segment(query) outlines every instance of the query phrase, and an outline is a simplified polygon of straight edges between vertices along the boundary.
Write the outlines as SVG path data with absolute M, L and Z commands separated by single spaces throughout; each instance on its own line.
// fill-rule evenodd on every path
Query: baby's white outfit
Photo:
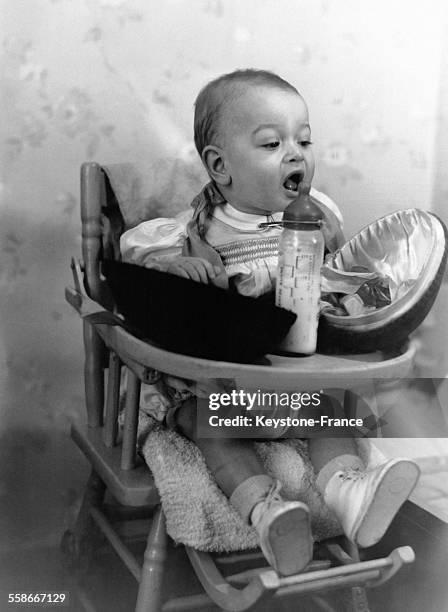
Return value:
M 275 289 L 278 243 L 281 230 L 281 226 L 272 226 L 259 229 L 258 224 L 268 221 L 281 221 L 283 213 L 279 212 L 269 216 L 244 213 L 226 203 L 214 207 L 210 221 L 207 227 L 206 240 L 219 254 L 223 262 L 227 275 L 239 293 L 247 296 L 256 297 Z M 171 261 L 181 256 L 184 242 L 187 236 L 186 227 L 193 215 L 193 208 L 181 213 L 174 218 L 158 218 L 144 222 L 121 235 L 120 246 L 123 261 L 149 267 L 157 267 L 157 263 Z M 335 203 L 327 196 L 312 188 L 311 195 L 334 212 L 342 227 L 342 215 Z

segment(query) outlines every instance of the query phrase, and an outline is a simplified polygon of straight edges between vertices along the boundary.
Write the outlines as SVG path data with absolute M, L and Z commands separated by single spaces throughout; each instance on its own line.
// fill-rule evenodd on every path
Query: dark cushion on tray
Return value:
M 118 310 L 124 317 L 126 322 L 139 337 L 146 339 L 170 351 L 209 359 L 247 363 L 254 361 L 274 349 L 284 337 L 296 318 L 295 314 L 275 306 L 272 295 L 255 298 L 240 295 L 235 292 L 200 283 L 160 271 L 118 261 L 105 260 L 101 269 L 106 278 Z

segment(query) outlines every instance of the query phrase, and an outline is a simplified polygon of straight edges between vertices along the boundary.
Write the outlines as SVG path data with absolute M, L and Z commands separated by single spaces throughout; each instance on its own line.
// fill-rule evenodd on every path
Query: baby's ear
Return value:
M 204 148 L 201 156 L 204 165 L 210 177 L 219 185 L 223 186 L 230 185 L 231 181 L 230 175 L 228 171 L 224 151 L 220 148 L 213 145 L 209 145 Z

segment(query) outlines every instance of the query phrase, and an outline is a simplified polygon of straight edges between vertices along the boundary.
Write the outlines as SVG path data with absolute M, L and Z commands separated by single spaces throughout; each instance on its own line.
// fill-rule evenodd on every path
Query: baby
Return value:
M 213 80 L 202 89 L 196 100 L 194 126 L 196 147 L 211 181 L 193 201 L 192 208 L 173 219 L 157 219 L 145 222 L 123 234 L 121 244 L 123 259 L 128 262 L 156 268 L 196 281 L 230 288 L 248 296 L 259 296 L 275 289 L 278 242 L 281 228 L 274 226 L 259 228 L 261 222 L 281 220 L 283 211 L 297 195 L 301 182 L 312 182 L 315 166 L 307 106 L 303 98 L 292 85 L 271 72 L 249 69 L 236 71 Z M 180 379 L 167 378 L 165 390 L 158 405 L 158 416 L 196 443 L 217 483 L 243 518 L 257 530 L 262 551 L 273 568 L 281 574 L 290 575 L 300 571 L 311 561 L 313 548 L 308 507 L 304 503 L 284 499 L 280 492 L 280 485 L 268 475 L 248 440 L 223 438 L 215 439 L 198 438 L 196 430 L 196 396 L 202 392 Z M 401 505 L 409 496 L 418 480 L 419 468 L 414 462 L 404 459 L 389 460 L 373 470 L 366 470 L 352 437 L 337 438 L 313 438 L 309 440 L 309 453 L 316 475 L 317 486 L 327 504 L 336 514 L 347 537 L 362 547 L 369 547 L 381 539 Z M 333 251 L 343 243 L 341 214 L 335 204 L 326 196 L 313 189 L 311 193 L 321 208 L 324 217 L 323 230 L 327 250 Z

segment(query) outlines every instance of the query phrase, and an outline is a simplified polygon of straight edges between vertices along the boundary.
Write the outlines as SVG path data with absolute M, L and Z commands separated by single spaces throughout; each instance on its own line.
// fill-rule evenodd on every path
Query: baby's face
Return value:
M 295 92 L 264 86 L 247 89 L 227 111 L 223 148 L 231 182 L 223 192 L 230 204 L 241 211 L 256 214 L 266 214 L 283 211 L 298 194 L 299 184 L 304 180 L 311 182 L 315 165 L 307 107 L 303 99 Z

